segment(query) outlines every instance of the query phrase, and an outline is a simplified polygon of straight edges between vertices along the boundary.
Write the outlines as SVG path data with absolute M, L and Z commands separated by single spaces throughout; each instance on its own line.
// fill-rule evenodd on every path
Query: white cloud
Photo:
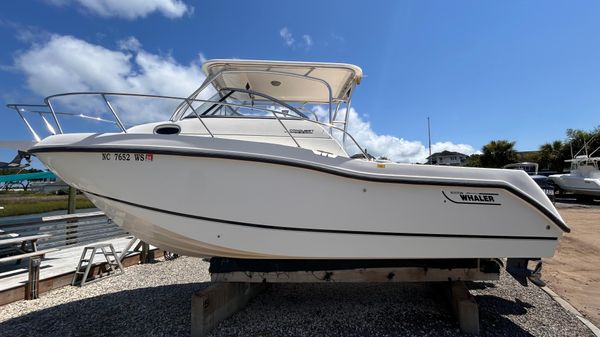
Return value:
M 339 42 L 339 43 L 343 43 L 345 42 L 345 38 L 342 36 L 335 34 L 336 33 L 331 33 L 330 35 L 333 40 Z
M 142 46 L 138 39 L 132 36 L 128 37 L 128 38 L 121 40 L 117 42 L 119 49 L 126 51 L 138 51 L 140 50 Z
M 445 150 L 450 151 L 458 152 L 469 155 L 474 154 L 478 154 L 482 153 L 478 150 L 475 150 L 471 145 L 465 144 L 455 144 L 446 140 L 445 142 L 438 142 L 432 144 L 432 153 L 440 152 Z M 428 157 L 428 152 L 427 155 Z
M 292 48 L 300 47 L 308 50 L 314 45 L 313 40 L 311 36 L 307 34 L 303 34 L 300 41 L 296 41 L 296 40 L 290 30 L 286 26 L 280 29 L 279 34 L 285 45 Z
M 182 65 L 169 56 L 158 55 L 145 51 L 139 41 L 133 37 L 119 42 L 119 50 L 113 50 L 69 36 L 53 35 L 47 42 L 32 45 L 30 49 L 18 55 L 15 60 L 15 67 L 26 75 L 26 82 L 29 89 L 35 93 L 44 96 L 61 92 L 94 91 L 127 92 L 185 97 L 197 88 L 205 77 L 201 69 L 202 55 L 188 65 Z M 141 106 L 136 109 L 127 109 L 127 117 L 134 122 L 143 117 L 149 117 Z
M 286 45 L 292 47 L 295 41 L 295 40 L 292 35 L 292 34 L 288 29 L 287 27 L 282 27 L 279 32 L 280 36 L 283 40 Z
M 311 36 L 307 34 L 303 34 L 302 37 L 304 41 L 304 46 L 305 44 L 306 48 L 310 48 L 313 44 L 313 42 Z
M 84 10 L 99 16 L 106 17 L 118 17 L 132 20 L 140 17 L 144 17 L 154 12 L 159 12 L 169 18 L 178 18 L 182 16 L 186 13 L 193 13 L 193 7 L 187 5 L 180 0 L 45 0 L 49 3 L 58 6 L 65 6 L 74 3 Z
M 370 122 L 366 121 L 358 114 L 354 108 L 350 108 L 348 131 L 362 147 L 367 149 L 368 153 L 376 157 L 386 157 L 391 160 L 396 162 L 421 163 L 425 162 L 429 154 L 428 148 L 424 144 L 419 141 L 409 140 L 390 135 L 381 135 L 376 133 L 372 128 Z M 433 153 L 445 150 L 460 152 L 469 155 L 477 152 L 471 145 L 465 144 L 455 144 L 449 141 L 433 143 L 432 148 Z M 351 145 L 351 139 L 346 139 L 346 146 L 350 154 L 358 153 L 357 148 Z M 319 117 L 320 120 L 325 120 L 328 112 L 320 108 L 316 108 L 315 112 Z M 343 117 L 346 111 L 345 109 L 341 109 L 339 114 Z M 341 139 L 341 135 L 335 135 Z
M 5 27 L 14 31 L 15 36 L 17 40 L 27 43 L 32 43 L 37 41 L 46 40 L 52 35 L 49 32 L 43 29 L 36 26 L 30 25 L 26 25 L 9 20 L 1 19 L 0 17 L 0 27 Z

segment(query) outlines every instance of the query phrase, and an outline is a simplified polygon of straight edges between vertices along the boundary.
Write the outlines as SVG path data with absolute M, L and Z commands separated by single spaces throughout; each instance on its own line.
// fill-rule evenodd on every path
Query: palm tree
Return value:
M 539 149 L 539 163 L 542 168 L 546 168 L 553 171 L 562 172 L 564 168 L 564 161 L 568 158 L 566 155 L 568 148 L 564 143 L 559 140 L 554 141 L 554 142 L 541 145 Z
M 481 164 L 482 167 L 497 168 L 503 167 L 505 165 L 511 163 L 516 162 L 516 153 L 514 149 L 515 142 L 511 142 L 506 140 L 494 140 L 489 143 L 483 146 L 482 151 L 483 152 L 480 158 Z

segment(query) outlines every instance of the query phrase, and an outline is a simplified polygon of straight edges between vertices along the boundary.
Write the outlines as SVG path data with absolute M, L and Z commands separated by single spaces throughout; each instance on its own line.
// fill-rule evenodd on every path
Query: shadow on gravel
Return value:
M 458 325 L 450 309 L 450 304 L 443 284 L 406 283 L 402 284 L 279 284 L 273 285 L 264 293 L 253 301 L 247 309 L 238 313 L 219 325 L 217 329 L 211 336 L 343 336 L 468 336 L 459 332 Z M 505 302 L 502 298 L 487 296 L 482 300 L 493 307 L 503 308 L 508 307 L 513 309 L 498 313 L 490 312 L 486 318 L 502 325 L 502 328 L 495 328 L 490 324 L 482 323 L 481 336 L 532 336 L 518 325 L 502 316 L 523 311 Z
M 470 290 L 478 289 L 480 290 L 490 288 L 496 288 L 496 284 L 492 282 L 481 281 L 477 282 L 466 282 L 467 288 Z
M 489 308 L 494 308 L 494 314 L 503 315 L 523 315 L 527 314 L 527 309 L 532 308 L 533 305 L 515 298 L 515 301 L 508 300 L 500 297 L 489 295 L 481 295 L 476 298 L 480 306 L 485 306 Z
M 529 309 L 535 306 L 517 299 L 513 301 L 500 297 L 491 295 L 478 295 L 476 300 L 480 307 L 480 327 L 482 336 L 523 336 L 528 337 L 534 335 L 524 330 L 505 316 L 519 316 L 526 315 Z
M 276 284 L 254 299 L 246 309 L 234 315 L 220 324 L 211 336 L 408 336 L 462 336 L 450 311 L 448 298 L 440 295 L 440 284 Z M 194 292 L 208 286 L 209 282 L 172 285 L 123 291 L 94 297 L 51 307 L 0 323 L 0 336 L 189 336 L 191 297 Z M 528 310 L 536 307 L 517 299 L 513 301 L 493 295 L 480 295 L 475 297 L 480 306 L 481 336 L 534 336 L 512 321 L 509 317 L 527 317 Z
M 0 323 L 0 336 L 58 336 L 62 337 L 73 336 L 190 336 L 190 310 L 192 293 L 208 286 L 209 282 L 197 283 L 179 284 L 148 288 L 142 288 L 107 294 L 59 305 L 38 311 Z

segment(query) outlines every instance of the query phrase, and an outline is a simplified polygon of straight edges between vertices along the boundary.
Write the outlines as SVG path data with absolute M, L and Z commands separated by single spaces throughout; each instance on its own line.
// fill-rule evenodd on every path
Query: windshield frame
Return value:
M 312 77 L 307 74 L 304 75 L 279 71 L 261 70 L 236 70 L 224 69 L 209 77 L 208 77 L 201 86 L 188 97 L 188 99 L 193 100 L 206 89 L 215 82 L 216 79 L 225 74 L 238 73 L 265 73 L 306 79 L 320 83 L 327 89 L 329 100 L 326 104 L 328 105 L 328 113 L 329 123 L 332 123 L 333 119 L 333 104 L 345 102 L 349 105 L 354 90 L 352 90 L 355 84 L 349 84 L 350 87 L 346 90 L 351 90 L 348 99 L 349 100 L 333 99 L 332 89 L 328 82 L 320 78 Z M 180 104 L 174 111 L 170 119 L 172 121 L 180 120 L 181 118 L 190 107 L 185 104 Z M 259 92 L 254 92 L 264 97 L 269 97 L 269 100 L 282 105 L 286 105 L 287 103 L 275 98 Z M 287 105 L 297 113 L 305 118 L 308 117 L 289 105 Z M 213 84 L 212 88 L 218 91 Z M 244 89 L 242 88 L 234 88 L 237 89 Z M 323 104 L 319 102 L 318 104 Z
M 262 110 L 268 111 L 272 109 L 260 108 L 254 105 L 240 104 L 227 102 L 227 99 L 232 96 L 233 93 L 238 92 L 261 97 L 265 99 L 260 102 L 269 101 L 282 107 L 294 112 L 297 116 L 297 118 L 306 119 L 310 118 L 295 107 L 263 93 L 248 89 L 224 87 L 219 90 L 212 98 L 216 98 L 216 96 L 220 96 L 220 100 L 215 100 L 213 104 L 205 110 L 201 112 L 197 107 L 191 113 L 185 114 L 185 113 L 178 119 L 181 120 L 188 118 L 197 114 L 203 117 L 212 116 L 218 116 L 206 114 L 211 111 L 216 107 L 219 106 L 218 110 L 224 107 L 239 107 L 237 108 L 247 107 L 251 109 Z M 236 117 L 245 117 L 252 118 L 253 116 L 244 115 L 236 111 L 240 115 Z M 204 102 L 201 106 L 205 104 L 210 104 L 210 102 Z M 223 90 L 224 91 L 229 93 L 222 94 Z M 244 104 L 244 101 L 239 102 Z

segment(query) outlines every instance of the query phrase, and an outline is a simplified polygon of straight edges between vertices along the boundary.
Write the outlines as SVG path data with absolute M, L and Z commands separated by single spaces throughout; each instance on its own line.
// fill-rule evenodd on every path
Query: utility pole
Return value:
M 427 119 L 428 125 L 428 141 L 429 153 L 428 164 L 431 164 L 431 157 L 432 153 L 431 146 L 431 131 L 430 122 L 430 118 L 428 115 Z

